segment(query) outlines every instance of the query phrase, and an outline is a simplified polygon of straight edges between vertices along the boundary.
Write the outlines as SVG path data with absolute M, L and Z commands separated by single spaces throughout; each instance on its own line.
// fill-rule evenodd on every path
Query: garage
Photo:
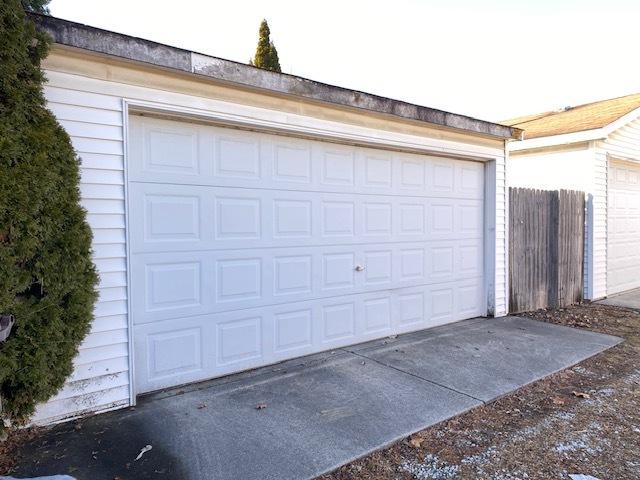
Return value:
M 91 330 L 79 348 L 73 372 L 57 395 L 39 406 L 33 420 L 42 424 L 136 405 L 139 395 L 370 341 L 481 316 L 505 317 L 508 303 L 507 197 L 505 143 L 521 137 L 521 130 L 454 113 L 280 73 L 47 16 L 34 16 L 39 28 L 54 40 L 45 64 L 47 105 L 68 133 L 81 162 L 80 194 L 93 235 L 93 259 L 100 277 Z
M 483 255 L 485 163 L 356 146 L 132 114 L 129 121 L 128 195 L 131 304 L 136 394 L 211 378 L 304 355 L 486 314 Z
M 608 237 L 607 252 L 608 258 L 607 281 L 607 290 L 609 295 L 640 287 L 640 234 L 640 165 L 636 163 L 610 160 L 608 186 Z

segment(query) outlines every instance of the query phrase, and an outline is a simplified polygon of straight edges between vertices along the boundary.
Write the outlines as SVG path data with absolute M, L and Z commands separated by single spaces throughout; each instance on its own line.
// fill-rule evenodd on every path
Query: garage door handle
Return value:
M 361 265 L 357 265 L 355 268 L 356 271 L 360 272 L 365 270 L 365 267 Z

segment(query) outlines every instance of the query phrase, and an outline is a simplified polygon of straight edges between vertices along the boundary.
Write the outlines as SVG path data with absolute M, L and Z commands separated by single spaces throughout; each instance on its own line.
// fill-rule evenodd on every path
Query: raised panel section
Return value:
M 223 177 L 256 179 L 260 177 L 260 169 L 259 143 L 253 140 L 230 137 L 222 137 L 217 139 L 217 154 L 215 160 L 215 167 L 214 171 L 216 175 Z
M 201 263 L 193 263 L 152 264 L 146 265 L 146 311 L 152 311 L 176 309 L 187 307 L 199 306 L 201 297 Z
M 312 346 L 312 313 L 310 309 L 275 314 L 275 351 L 280 352 Z
M 236 301 L 260 298 L 262 293 L 261 268 L 261 259 L 254 258 L 252 259 L 222 260 L 217 261 L 217 285 L 216 289 L 218 302 Z
M 217 342 L 218 350 L 217 363 L 220 365 L 227 365 L 258 358 L 262 355 L 262 338 L 261 317 L 256 317 L 222 323 L 217 326 Z
M 470 285 L 468 286 L 462 286 L 458 288 L 458 294 L 459 312 L 464 315 L 477 315 L 478 311 L 479 299 L 481 291 L 476 285 Z
M 440 234 L 453 232 L 454 224 L 454 208 L 452 205 L 436 204 L 432 206 L 432 228 L 434 233 Z
M 444 289 L 439 289 L 432 291 L 431 298 L 431 317 L 435 320 L 441 320 L 450 317 L 453 313 L 453 290 L 449 287 Z
M 350 236 L 354 235 L 354 204 L 351 202 L 341 202 L 325 201 L 322 205 L 322 214 L 323 234 L 326 236 Z
M 388 250 L 385 251 L 368 251 L 364 253 L 365 265 L 365 284 L 370 285 L 387 284 L 392 282 L 392 252 Z
M 424 322 L 425 312 L 424 293 L 420 292 L 421 293 L 403 294 L 398 296 L 399 310 L 399 324 L 404 325 Z
M 144 232 L 146 241 L 198 240 L 200 236 L 200 202 L 198 196 L 160 195 L 144 195 Z
M 274 178 L 278 180 L 307 183 L 311 182 L 311 151 L 309 147 L 299 147 L 284 145 L 276 145 L 274 156 Z
M 346 304 L 333 305 L 324 307 L 323 312 L 323 342 L 332 341 L 351 337 L 355 335 L 355 308 L 353 303 L 344 303 Z
M 312 288 L 312 258 L 309 254 L 302 256 L 295 256 L 279 257 L 274 260 L 274 272 L 275 276 L 274 287 L 274 295 L 284 295 L 296 293 L 310 293 Z
M 282 200 L 274 200 L 274 235 L 276 238 L 297 237 L 309 237 L 312 233 L 312 201 Z
M 482 205 L 459 205 L 460 219 L 460 230 L 463 232 L 473 233 L 480 235 L 482 231 Z
M 216 238 L 221 239 L 258 239 L 261 235 L 261 224 L 260 199 L 255 199 L 218 197 L 215 202 L 216 206 Z
M 431 274 L 437 277 L 445 277 L 452 276 L 454 272 L 454 265 L 453 267 L 454 260 L 453 247 L 436 247 L 431 250 L 431 261 L 432 263 Z
M 404 281 L 409 280 L 424 279 L 424 264 L 425 262 L 424 249 L 404 249 L 400 251 L 400 279 Z
M 470 164 L 460 167 L 460 186 L 462 191 L 473 194 L 477 194 L 482 191 L 484 183 L 484 168 L 482 164 Z
M 369 334 L 386 330 L 391 329 L 391 307 L 390 300 L 387 296 L 383 298 L 372 299 L 364 301 L 364 317 L 365 333 Z
M 350 288 L 354 286 L 354 273 L 355 265 L 354 254 L 350 253 L 337 253 L 335 254 L 325 254 L 323 258 L 323 289 L 329 289 Z
M 378 156 L 365 156 L 365 180 L 364 184 L 367 186 L 384 187 L 391 187 L 392 183 L 392 164 L 390 158 Z
M 438 163 L 433 166 L 433 187 L 436 191 L 447 192 L 453 192 L 454 188 L 455 168 L 453 162 L 445 163 Z
M 425 184 L 425 161 L 421 160 L 403 160 L 401 164 L 401 184 L 403 187 L 416 188 L 422 188 Z
M 322 182 L 326 185 L 352 186 L 355 182 L 355 164 L 353 152 L 346 152 L 328 151 L 324 153 L 322 168 Z
M 145 169 L 150 171 L 196 175 L 200 173 L 198 153 L 198 135 L 196 130 L 190 129 L 178 129 L 174 130 L 157 128 L 148 129 L 146 136 L 146 147 L 144 163 Z
M 425 208 L 423 205 L 415 204 L 400 204 L 400 234 L 407 235 L 421 235 L 425 233 Z
M 202 369 L 202 345 L 200 328 L 186 329 L 152 334 L 147 337 L 148 362 L 147 363 L 148 377 L 153 379 L 196 371 Z
M 368 235 L 390 235 L 392 232 L 392 209 L 390 204 L 382 203 L 364 203 L 364 232 Z
M 473 246 L 462 246 L 459 248 L 460 268 L 461 273 L 467 276 L 474 276 L 482 274 L 482 258 L 480 246 L 471 245 Z

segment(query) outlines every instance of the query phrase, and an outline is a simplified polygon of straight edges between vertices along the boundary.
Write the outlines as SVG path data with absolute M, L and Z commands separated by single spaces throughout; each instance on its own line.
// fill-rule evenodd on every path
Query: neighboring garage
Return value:
M 564 109 L 560 111 L 546 112 L 504 122 L 524 130 L 524 140 L 509 144 L 508 186 L 550 189 L 571 189 L 584 191 L 587 195 L 585 262 L 585 298 L 594 300 L 640 287 L 640 93 Z
M 32 16 L 56 41 L 45 65 L 48 81 L 45 93 L 51 109 L 68 132 L 82 160 L 81 197 L 94 233 L 94 258 L 102 280 L 93 326 L 75 361 L 75 371 L 60 393 L 37 410 L 36 421 L 46 423 L 81 414 L 134 405 L 138 394 L 215 377 L 317 352 L 473 317 L 506 314 L 507 297 L 506 268 L 505 142 L 520 135 L 517 129 L 285 75 L 44 16 Z
M 607 290 L 609 295 L 640 287 L 640 163 L 623 162 L 611 160 L 609 165 L 608 210 L 608 246 L 607 250 L 608 258 Z

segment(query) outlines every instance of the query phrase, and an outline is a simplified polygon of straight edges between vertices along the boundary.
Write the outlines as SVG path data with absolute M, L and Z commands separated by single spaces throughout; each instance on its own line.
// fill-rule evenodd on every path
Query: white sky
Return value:
M 389 0 L 385 1 L 371 0 L 235 0 L 223 2 L 212 0 L 53 0 L 50 5 L 51 15 L 236 61 L 248 62 L 255 50 L 258 28 L 262 17 L 267 19 L 285 72 L 332 84 L 490 120 L 495 120 L 608 98 L 640 92 L 640 0 Z

